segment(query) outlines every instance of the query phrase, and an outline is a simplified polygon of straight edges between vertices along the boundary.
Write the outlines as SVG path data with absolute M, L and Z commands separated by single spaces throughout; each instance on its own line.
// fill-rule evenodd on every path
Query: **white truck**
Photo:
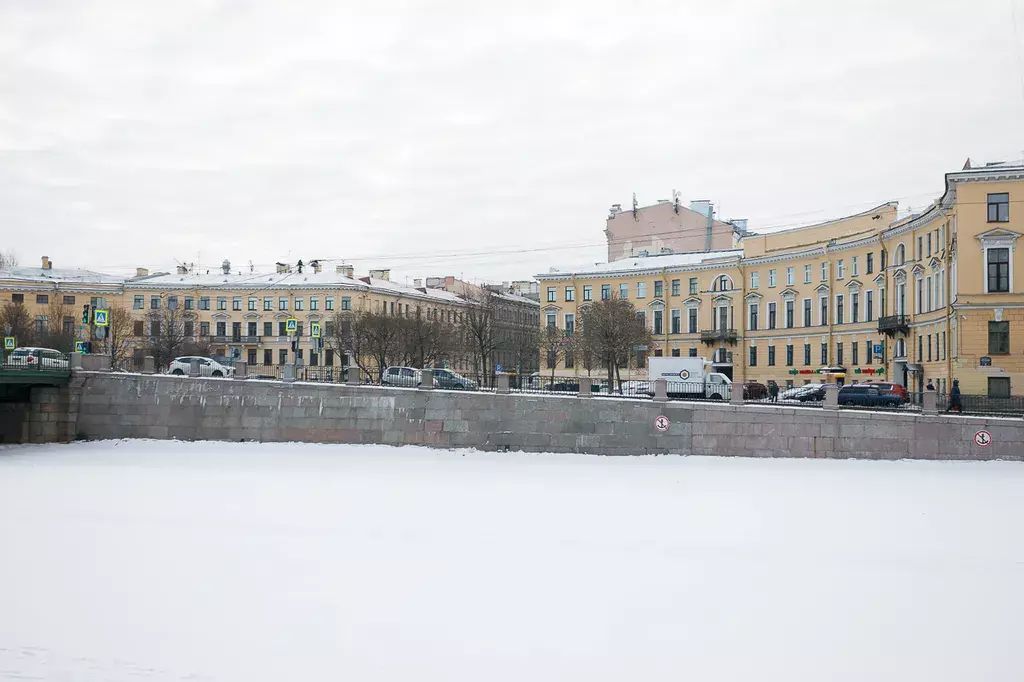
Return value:
M 667 391 L 670 398 L 683 398 L 690 397 L 699 399 L 730 400 L 732 391 L 732 381 L 722 373 L 710 371 L 710 366 L 701 357 L 649 357 L 649 375 L 651 382 L 657 379 L 665 379 L 667 383 Z M 652 382 L 651 392 L 655 389 Z

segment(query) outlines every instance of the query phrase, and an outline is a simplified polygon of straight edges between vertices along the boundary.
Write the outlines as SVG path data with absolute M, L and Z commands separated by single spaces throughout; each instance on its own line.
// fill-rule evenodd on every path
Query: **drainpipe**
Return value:
M 710 252 L 712 243 L 713 212 L 713 205 L 709 201 L 708 208 L 708 213 L 706 217 L 706 227 L 705 248 L 705 252 Z

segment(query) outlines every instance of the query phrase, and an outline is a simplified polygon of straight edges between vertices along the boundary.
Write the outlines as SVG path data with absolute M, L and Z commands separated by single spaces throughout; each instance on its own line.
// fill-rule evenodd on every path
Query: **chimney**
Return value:
M 42 256 L 41 261 L 41 268 L 44 270 L 52 270 L 52 264 L 48 256 Z
M 371 279 L 377 279 L 386 281 L 390 281 L 390 269 L 376 269 L 369 271 L 369 275 Z
M 336 273 L 344 276 L 350 278 L 354 278 L 354 266 L 342 264 L 336 266 Z
M 149 271 L 147 268 L 137 267 L 136 270 L 136 277 L 145 277 L 149 275 Z M 181 268 L 179 265 L 179 271 Z
M 176 271 L 178 275 L 183 275 L 188 274 L 188 269 L 186 266 L 182 265 L 178 265 Z
M 231 271 L 231 265 L 229 259 L 223 259 L 221 267 L 222 271 L 224 275 L 229 275 Z
M 418 288 L 416 289 L 422 288 L 422 279 L 420 278 L 416 278 L 413 280 L 414 286 L 414 288 Z

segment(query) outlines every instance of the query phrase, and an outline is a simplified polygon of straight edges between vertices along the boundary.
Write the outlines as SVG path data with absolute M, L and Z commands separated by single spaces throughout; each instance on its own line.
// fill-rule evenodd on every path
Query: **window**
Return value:
M 263 336 L 268 337 L 273 336 L 273 322 L 263 322 Z
M 571 302 L 575 300 L 575 291 L 574 287 L 568 286 L 564 290 L 565 298 L 565 302 Z
M 858 256 L 853 256 L 851 262 L 851 276 L 855 277 L 859 275 Z
M 151 300 L 150 305 L 151 309 L 160 309 L 160 296 L 151 296 Z
M 298 322 L 296 326 L 297 327 L 296 332 L 296 337 L 302 337 L 303 335 L 303 324 L 302 322 Z
M 866 256 L 866 274 L 873 274 L 873 268 L 874 264 L 873 259 L 873 253 L 869 252 Z
M 923 336 L 918 335 L 917 340 L 918 341 L 917 348 L 917 363 L 923 362 Z
M 619 284 L 619 295 L 620 299 L 625 300 L 629 298 L 628 293 L 629 289 L 628 284 Z
M 288 298 L 284 297 L 280 297 L 278 303 L 278 310 L 283 311 L 288 311 Z
M 990 248 L 986 249 L 987 288 L 986 293 L 1004 293 L 1010 291 L 1009 272 L 1010 261 L 1009 260 L 1009 248 Z
M 556 302 L 556 287 L 547 287 L 547 302 Z
M 820 280 L 823 282 L 827 281 L 828 277 L 828 262 L 822 262 L 820 266 Z
M 575 315 L 570 313 L 571 314 L 565 314 L 564 320 L 565 324 L 565 335 L 570 337 L 574 335 L 575 327 Z
M 185 296 L 184 302 L 186 306 L 184 306 L 186 310 L 194 310 L 194 296 Z
M 352 310 L 351 297 L 347 296 L 343 296 L 341 300 L 341 310 L 346 311 Z M 328 305 L 327 310 L 333 310 L 334 300 L 333 302 L 333 297 L 328 297 L 327 303 Z
M 840 294 L 836 294 L 836 318 L 835 320 L 836 324 L 842 324 L 845 322 L 844 307 L 844 295 Z
M 601 300 L 610 300 L 611 296 L 611 284 L 603 284 L 601 287 Z
M 794 310 L 795 306 L 795 302 L 792 300 L 788 300 L 785 302 L 786 328 L 793 328 L 795 324 L 795 312 Z
M 932 249 L 932 234 L 933 233 L 929 232 L 926 237 L 926 241 L 927 255 L 931 257 Z
M 1004 321 L 1000 322 L 990 321 L 988 324 L 988 350 L 989 354 L 1008 354 L 1010 350 L 1009 321 Z
M 748 331 L 756 331 L 758 328 L 758 304 L 754 303 L 749 305 L 749 318 Z
M 769 346 L 768 348 L 767 365 L 770 366 L 775 366 L 775 346 Z
M 295 311 L 304 311 L 304 299 L 299 297 L 295 297 L 293 305 Z
M 133 320 L 133 334 L 140 337 L 144 335 L 144 321 L 140 320 Z
M 334 310 L 334 306 L 335 300 L 334 296 L 325 296 L 325 310 L 330 311 Z
M 808 327 L 812 325 L 812 303 L 810 298 L 803 300 L 803 326 Z
M 49 299 L 48 295 L 42 294 L 36 294 L 36 304 L 49 304 Z
M 14 293 L 11 298 L 12 302 L 17 303 L 24 303 L 24 294 Z
M 282 365 L 288 364 L 288 349 L 279 349 L 279 364 Z
M 820 297 L 819 326 L 828 326 L 828 298 L 825 296 Z
M 859 363 L 859 345 L 857 341 L 852 342 L 851 355 L 851 362 L 853 366 L 857 366 Z
M 688 309 L 688 334 L 697 334 L 697 310 L 694 306 Z
M 927 361 L 931 362 L 933 358 L 932 349 L 932 335 L 928 333 L 927 338 Z
M 200 322 L 200 335 L 204 337 L 210 336 L 210 322 Z
M 859 309 L 860 297 L 859 293 L 851 293 L 851 299 L 852 313 L 851 322 L 856 323 L 860 322 Z
M 946 359 L 946 333 L 944 330 L 941 334 L 941 359 L 944 360 Z
M 794 350 L 793 345 L 790 344 L 786 346 L 786 366 L 793 366 L 794 362 Z
M 795 282 L 795 269 L 792 267 L 786 267 L 786 284 L 792 286 Z
M 242 299 L 239 295 L 232 298 L 232 311 L 242 311 Z
M 574 368 L 574 353 L 570 350 L 566 350 L 564 354 L 564 365 L 566 369 L 570 369 Z
M 776 287 L 777 281 L 776 269 L 769 269 L 769 287 L 771 288 Z
M 636 366 L 638 369 L 642 369 L 646 368 L 647 351 L 643 350 L 637 350 L 636 353 Z
M 905 264 L 905 247 L 902 243 L 897 246 L 896 253 L 894 261 L 894 265 L 901 266 Z
M 278 321 L 278 337 L 287 337 L 287 329 L 285 321 Z
M 844 278 L 845 271 L 844 260 L 840 258 L 837 262 L 837 274 L 836 279 L 840 280 Z
M 67 305 L 74 305 L 75 303 L 75 296 L 69 296 L 65 295 L 64 297 L 63 295 L 63 303 Z
M 770 302 L 768 305 L 768 329 L 771 330 L 776 329 L 777 323 L 777 302 Z
M 232 322 L 232 340 L 236 341 L 240 341 L 242 334 L 242 328 L 240 322 Z
M 689 278 L 689 294 L 693 295 L 698 293 L 698 285 L 697 278 Z
M 592 301 L 592 285 L 583 285 L 583 301 Z
M 663 310 L 653 310 L 653 326 L 654 324 L 653 332 L 656 336 L 664 333 L 663 324 Z
M 680 349 L 678 348 L 673 348 L 671 352 L 671 356 L 674 357 L 680 357 Z
M 671 296 L 680 296 L 680 279 L 673 279 L 671 282 Z
M 930 276 L 926 278 L 926 303 L 925 312 L 930 312 L 933 308 L 933 295 L 932 279 Z
M 133 309 L 140 310 L 144 308 L 144 296 L 140 295 L 135 295 L 133 303 Z
M 670 334 L 677 334 L 681 333 L 681 309 L 673 309 L 670 314 L 671 316 L 671 321 Z
M 820 361 L 823 366 L 828 364 L 828 343 L 822 343 L 820 347 Z
M 222 321 L 216 323 L 216 336 L 222 337 L 226 335 L 226 323 Z
M 161 332 L 161 324 L 159 320 L 150 320 L 150 337 L 159 337 Z
M 697 357 L 697 350 L 695 347 L 691 347 L 688 351 L 688 357 Z
M 641 299 L 646 297 L 646 282 L 637 282 L 637 298 Z
M 258 299 L 255 297 L 249 297 L 247 302 L 247 306 L 249 311 L 256 311 L 257 307 Z
M 923 279 L 917 279 L 916 301 L 915 302 L 916 304 L 915 313 L 919 314 L 923 312 Z
M 547 328 L 552 329 L 556 328 L 556 313 L 551 312 L 546 314 L 546 324 Z
M 759 272 L 752 272 L 750 276 L 750 289 L 757 289 L 759 282 Z
M 836 342 L 836 364 L 842 366 L 844 360 L 843 351 L 844 350 L 842 342 Z
M 217 298 L 217 310 L 221 311 L 225 311 L 227 308 L 227 298 L 222 296 Z
M 804 355 L 803 364 L 808 367 L 811 363 L 811 344 L 805 342 L 804 347 Z
M 998 193 L 996 194 L 988 194 L 988 222 L 1009 222 L 1009 197 L 1008 193 Z
M 310 310 L 313 311 L 319 310 L 319 297 L 310 297 Z
M 659 280 L 654 282 L 654 297 L 659 298 L 663 297 L 663 281 Z
M 873 291 L 867 291 L 865 295 L 866 311 L 866 315 L 865 320 L 870 323 L 873 319 Z
M 637 317 L 645 328 L 647 327 L 646 318 L 646 311 L 643 310 L 635 312 Z
M 169 310 L 176 310 L 178 307 L 178 297 L 174 295 L 167 296 L 167 306 Z
M 273 297 L 263 297 L 263 311 L 273 311 Z
M 718 285 L 717 289 L 720 291 L 726 291 L 731 290 L 731 283 L 727 275 L 722 275 L 718 277 Z
M 810 283 L 812 280 L 812 266 L 808 264 L 804 266 L 804 283 Z
M 749 366 L 753 367 L 757 365 L 757 346 L 749 346 Z
M 996 398 L 1008 398 L 1011 396 L 1010 377 L 988 377 L 988 396 Z

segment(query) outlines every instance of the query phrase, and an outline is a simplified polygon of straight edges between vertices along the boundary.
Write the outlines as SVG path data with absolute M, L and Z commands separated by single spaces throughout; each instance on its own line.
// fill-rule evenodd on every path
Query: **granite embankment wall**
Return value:
M 79 438 L 155 438 L 401 444 L 545 452 L 573 452 L 606 455 L 669 454 L 892 459 L 1024 459 L 1024 420 L 828 410 L 821 408 L 781 408 L 772 406 L 659 402 L 592 397 L 473 393 L 354 386 L 115 374 L 86 372 L 75 376 L 70 403 L 77 408 L 75 432 Z M 976 446 L 973 435 L 981 428 L 990 431 L 993 441 L 989 447 Z M 653 424 L 660 414 L 672 423 L 666 432 L 658 431 Z

